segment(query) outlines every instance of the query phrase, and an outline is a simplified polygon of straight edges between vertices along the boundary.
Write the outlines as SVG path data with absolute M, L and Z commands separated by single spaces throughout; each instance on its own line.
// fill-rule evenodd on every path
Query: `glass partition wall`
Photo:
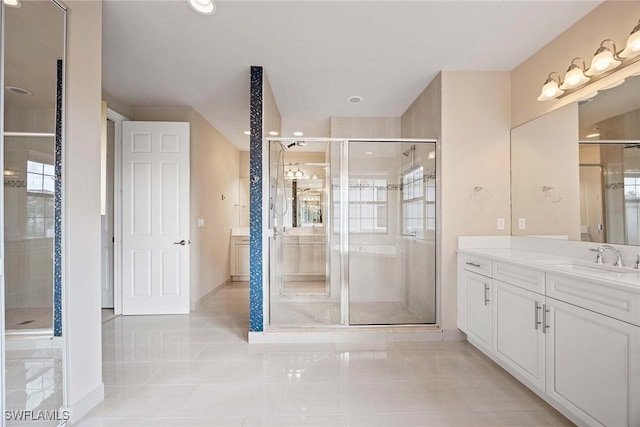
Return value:
M 435 141 L 336 141 L 270 141 L 270 226 L 273 234 L 270 240 L 270 269 L 269 324 L 275 326 L 435 324 L 436 320 L 436 220 Z
M 4 1 L 2 7 L 4 25 L 2 29 L 4 86 L 2 100 L 3 127 L 2 131 L 3 197 L 4 313 L 4 396 L 5 409 L 11 411 L 59 410 L 63 405 L 61 294 L 61 249 L 61 238 L 62 192 L 62 110 L 66 12 L 60 4 L 54 1 L 21 0 L 14 8 Z

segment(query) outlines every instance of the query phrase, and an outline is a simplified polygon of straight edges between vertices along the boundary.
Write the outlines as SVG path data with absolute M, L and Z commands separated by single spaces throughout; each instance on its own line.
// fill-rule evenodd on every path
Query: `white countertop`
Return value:
M 575 278 L 592 279 L 604 282 L 611 286 L 633 291 L 635 293 L 640 293 L 640 271 L 627 267 L 621 270 L 608 264 L 601 265 L 591 262 L 539 252 L 509 248 L 464 248 L 458 249 L 458 253 L 490 258 L 524 266 L 535 269 Z

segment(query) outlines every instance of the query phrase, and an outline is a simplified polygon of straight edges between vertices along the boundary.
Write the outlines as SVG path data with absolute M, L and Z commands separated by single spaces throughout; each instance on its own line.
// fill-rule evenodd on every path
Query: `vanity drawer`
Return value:
M 236 236 L 235 239 L 235 243 L 238 244 L 249 244 L 250 242 L 250 237 L 246 236 Z
M 460 260 L 463 269 L 465 270 L 474 272 L 485 276 L 490 277 L 491 273 L 491 262 L 489 259 L 463 254 Z
M 547 273 L 547 296 L 565 302 L 617 319 L 640 326 L 640 294 L 610 287 L 598 281 L 585 278 L 573 278 Z
M 545 272 L 534 270 L 506 263 L 498 262 L 493 262 L 492 277 L 497 280 L 523 288 L 540 294 L 544 294 L 545 288 Z

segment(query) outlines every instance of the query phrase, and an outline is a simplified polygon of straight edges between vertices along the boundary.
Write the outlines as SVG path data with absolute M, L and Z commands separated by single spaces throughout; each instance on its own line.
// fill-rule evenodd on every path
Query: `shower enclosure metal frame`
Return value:
M 284 145 L 299 141 L 335 144 L 341 144 L 340 151 L 340 230 L 340 300 L 341 314 L 340 324 L 330 325 L 332 327 L 345 327 L 350 328 L 365 327 L 369 325 L 350 325 L 349 274 L 349 205 L 343 201 L 349 201 L 349 143 L 356 142 L 387 143 L 391 144 L 408 143 L 433 143 L 438 150 L 438 140 L 434 139 L 408 138 L 346 138 L 266 137 L 263 146 L 263 168 L 262 172 L 263 194 L 262 206 L 263 224 L 262 240 L 263 244 L 263 323 L 265 331 L 278 327 L 271 326 L 270 305 L 270 296 L 271 278 L 269 272 L 271 265 L 271 248 L 270 241 L 276 231 L 271 228 L 271 213 L 270 206 L 271 195 L 275 200 L 276 194 L 271 194 L 270 181 L 271 165 L 270 152 L 270 144 L 276 142 Z M 439 261 L 440 217 L 439 160 L 436 156 L 436 184 L 437 188 L 436 209 L 436 226 L 435 235 L 436 252 L 435 320 L 436 327 L 440 322 L 440 277 L 437 266 Z M 327 327 L 327 325 L 305 325 L 305 328 L 312 328 Z M 387 325 L 395 328 L 403 325 Z

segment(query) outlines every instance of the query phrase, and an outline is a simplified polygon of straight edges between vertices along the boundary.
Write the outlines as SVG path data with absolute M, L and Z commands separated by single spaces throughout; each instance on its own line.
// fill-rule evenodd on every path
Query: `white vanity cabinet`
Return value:
M 473 255 L 460 253 L 458 264 L 458 292 L 459 328 L 468 334 L 468 340 L 551 404 L 579 425 L 616 427 L 640 426 L 640 289 L 616 286 L 603 279 L 560 273 L 543 265 L 528 266 L 489 258 L 483 260 L 491 266 L 489 275 L 480 275 L 469 270 L 478 268 L 467 264 Z M 490 348 L 484 338 L 488 321 L 478 313 L 473 294 L 478 294 L 481 282 L 490 283 L 492 292 L 489 305 L 491 316 Z
M 250 270 L 250 238 L 247 236 L 232 236 L 231 239 L 230 264 L 232 281 L 245 281 L 249 280 Z
M 289 277 L 302 276 L 324 276 L 326 273 L 326 238 L 324 236 L 283 236 L 283 262 L 284 274 Z

